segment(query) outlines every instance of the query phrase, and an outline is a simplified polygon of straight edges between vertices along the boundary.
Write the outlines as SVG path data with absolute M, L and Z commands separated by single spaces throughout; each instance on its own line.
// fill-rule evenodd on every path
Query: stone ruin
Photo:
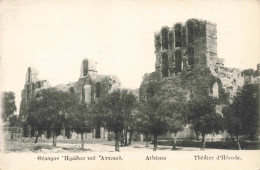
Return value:
M 80 100 L 88 104 L 92 101 L 108 94 L 115 89 L 120 88 L 120 81 L 116 76 L 112 75 L 101 75 L 97 73 L 97 64 L 95 61 L 85 58 L 81 64 L 80 72 L 80 76 L 78 81 L 67 84 L 61 84 L 54 87 L 59 90 L 66 91 L 77 94 Z M 29 67 L 27 71 L 25 84 L 21 94 L 22 99 L 21 104 L 25 104 L 29 99 L 33 95 L 37 95 L 38 91 L 44 88 L 48 88 L 50 86 L 47 80 L 38 80 L 38 70 Z M 107 138 L 108 132 L 102 127 L 98 127 L 91 133 L 87 133 L 84 135 L 88 138 L 92 137 L 99 138 Z M 37 135 L 37 131 L 33 129 L 30 125 L 26 125 L 23 127 L 24 131 L 24 137 L 32 137 Z M 60 138 L 65 138 L 63 137 L 71 138 L 79 136 L 71 132 L 71 130 L 64 127 L 61 131 Z M 52 136 L 50 131 L 45 131 L 43 136 L 46 137 Z M 27 119 L 27 115 L 20 115 L 24 121 Z
M 155 63 L 155 71 L 151 73 L 147 73 L 143 76 L 143 80 L 140 86 L 139 95 L 140 100 L 144 100 L 151 95 L 167 96 L 170 91 L 174 94 L 175 92 L 182 91 L 188 101 L 190 93 L 191 89 L 185 88 L 181 81 L 181 74 L 184 72 L 192 72 L 195 67 L 199 68 L 205 67 L 209 69 L 212 76 L 215 77 L 214 81 L 209 84 L 202 86 L 208 88 L 209 94 L 215 98 L 220 98 L 220 91 L 223 90 L 229 95 L 228 98 L 231 103 L 233 99 L 245 83 L 251 83 L 260 84 L 259 82 L 260 76 L 256 74 L 247 76 L 243 75 L 241 70 L 234 68 L 228 68 L 224 66 L 224 59 L 218 58 L 217 47 L 217 25 L 208 21 L 194 19 L 190 19 L 183 23 L 176 23 L 171 27 L 163 26 L 160 31 L 154 34 L 154 41 L 156 62 Z M 188 139 L 194 139 L 196 136 L 192 128 L 188 124 L 182 132 L 177 133 L 179 138 Z M 226 134 L 214 136 L 208 135 L 207 140 L 216 140 L 224 138 Z M 217 105 L 216 108 L 217 113 L 221 113 L 223 105 Z M 169 96 L 167 100 L 176 100 L 174 96 Z M 260 64 L 258 64 L 256 72 L 260 73 Z M 172 136 L 174 134 L 167 134 L 163 136 L 167 138 Z M 156 83 L 159 87 L 151 86 Z

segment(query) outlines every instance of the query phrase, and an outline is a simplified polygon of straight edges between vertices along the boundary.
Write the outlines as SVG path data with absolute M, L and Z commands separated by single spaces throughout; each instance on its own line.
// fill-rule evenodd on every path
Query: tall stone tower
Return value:
M 188 19 L 185 24 L 179 23 L 174 24 L 172 28 L 165 26 L 161 29 L 159 33 L 155 33 L 154 39 L 156 60 L 155 67 L 156 72 L 160 74 L 162 78 L 163 77 L 173 76 L 179 73 L 184 69 L 192 70 L 194 65 L 198 63 L 201 64 L 207 64 L 210 68 L 210 60 L 217 57 L 217 43 L 216 24 L 211 23 L 207 21 L 203 21 L 195 19 Z
M 80 77 L 80 78 L 84 77 L 88 75 L 95 75 L 97 72 L 97 62 L 94 61 L 90 59 L 85 58 L 85 60 L 84 58 L 81 64 Z

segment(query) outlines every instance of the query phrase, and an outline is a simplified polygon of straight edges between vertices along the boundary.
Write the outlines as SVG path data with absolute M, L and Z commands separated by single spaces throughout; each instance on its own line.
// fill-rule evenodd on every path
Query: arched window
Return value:
M 32 84 L 32 92 L 34 92 L 35 88 L 35 84 L 33 82 Z
M 170 49 L 172 49 L 173 43 L 173 33 L 171 31 L 169 34 L 169 43 Z
M 92 93 L 91 89 L 91 85 L 87 84 L 86 84 L 82 86 L 82 102 L 84 102 L 88 104 L 91 102 L 91 91 Z
M 27 78 L 28 78 L 27 82 L 30 82 L 31 78 L 31 68 L 29 66 L 28 71 L 28 73 Z
M 82 102 L 85 102 L 85 89 L 83 84 L 82 89 Z
M 97 97 L 95 98 L 100 98 L 100 82 L 97 82 L 95 86 L 95 89 L 96 93 L 95 91 L 96 95 L 95 96 Z
M 162 56 L 162 77 L 168 77 L 168 57 L 167 53 L 163 53 Z
M 89 61 L 85 60 L 83 62 L 83 76 L 86 76 L 88 73 L 88 62 Z
M 37 83 L 38 88 L 41 88 L 41 82 L 39 80 Z
M 193 65 L 194 63 L 194 49 L 192 47 L 188 49 L 188 63 L 189 65 Z
M 175 53 L 175 69 L 176 73 L 180 72 L 182 69 L 182 60 L 181 51 L 179 50 L 178 49 Z
M 188 39 L 188 44 L 193 44 L 194 42 L 194 26 L 193 22 L 189 21 L 187 24 L 187 31 L 188 37 L 187 35 Z
M 168 49 L 168 32 L 167 28 L 163 28 L 161 32 L 162 36 L 162 48 L 164 49 Z
M 30 88 L 29 90 L 30 86 L 31 85 L 27 84 L 26 93 L 27 91 L 27 100 L 29 100 L 30 90 Z
M 75 92 L 73 87 L 70 87 L 70 91 L 69 89 L 70 93 L 74 93 Z
M 40 94 L 38 92 L 36 95 L 36 98 L 40 98 Z
M 182 29 L 180 24 L 178 24 L 176 25 L 174 31 L 175 29 L 175 47 L 181 47 L 182 40 L 181 35 L 181 33 Z

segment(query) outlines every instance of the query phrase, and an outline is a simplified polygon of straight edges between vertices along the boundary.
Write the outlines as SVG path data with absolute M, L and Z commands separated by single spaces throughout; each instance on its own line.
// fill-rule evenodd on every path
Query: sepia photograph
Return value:
M 0 147 L 0 169 L 37 169 L 54 168 L 54 162 L 57 169 L 66 169 L 75 164 L 77 169 L 88 164 L 90 169 L 227 169 L 260 169 L 260 122 L 260 23 L 260 2 L 256 0 L 232 1 L 213 1 L 209 2 L 197 0 L 189 1 L 141 1 L 129 0 L 125 1 L 113 0 L 109 1 L 31 0 L 0 0 L 0 90 L 1 94 Z M 17 160 L 16 165 L 9 163 Z M 34 167 L 29 166 L 30 159 Z M 135 165 L 137 161 L 141 166 Z M 207 166 L 202 166 L 205 162 Z

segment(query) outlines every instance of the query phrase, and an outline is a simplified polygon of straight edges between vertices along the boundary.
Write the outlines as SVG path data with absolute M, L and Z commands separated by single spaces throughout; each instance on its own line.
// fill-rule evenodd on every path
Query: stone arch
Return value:
M 181 31 L 182 33 L 182 28 L 181 24 L 176 24 L 174 28 L 175 32 L 175 47 L 181 47 L 182 41 L 182 36 Z
M 97 98 L 100 98 L 100 84 L 101 86 L 100 82 L 97 82 L 95 85 L 95 95 L 96 93 L 95 97 Z
M 73 87 L 70 87 L 70 91 L 69 89 L 70 93 L 75 93 L 75 91 Z
M 82 88 L 82 102 L 85 102 L 85 91 L 84 86 L 86 85 L 83 85 Z
M 36 98 L 40 98 L 40 94 L 38 93 L 36 93 Z
M 37 83 L 37 88 L 41 88 L 41 82 L 39 80 Z
M 32 83 L 32 92 L 34 92 L 35 88 L 35 83 Z
M 173 33 L 174 32 L 170 31 L 169 36 L 169 46 L 171 50 L 173 46 L 173 40 L 174 42 L 173 37 Z
M 168 49 L 168 32 L 167 28 L 163 28 L 161 32 L 162 36 L 162 49 Z
M 83 62 L 83 76 L 86 76 L 88 73 L 89 68 L 88 70 L 89 65 L 88 67 L 88 62 L 89 61 L 85 60 Z
M 188 50 L 188 65 L 194 65 L 194 61 L 195 63 L 194 58 L 194 48 L 190 47 Z
M 156 51 L 160 51 L 161 49 L 161 39 L 160 41 L 161 38 L 159 34 L 155 34 L 154 38 L 156 39 L 154 39 L 155 47 Z
M 181 52 L 182 51 L 178 50 L 176 51 L 175 52 L 175 71 L 176 73 L 181 72 L 182 68 L 182 59 Z
M 168 57 L 167 53 L 163 53 L 162 56 L 162 77 L 168 77 L 168 72 L 169 68 L 168 61 Z
M 26 88 L 27 100 L 29 100 L 30 90 L 30 85 L 28 84 L 27 83 Z
M 88 104 L 91 102 L 92 91 L 92 87 L 94 87 L 88 84 L 84 84 L 82 87 L 82 102 L 84 102 Z
M 194 23 L 192 21 L 188 21 L 187 24 L 187 36 L 188 44 L 193 44 L 194 42 Z
M 218 82 L 215 82 L 212 87 L 212 94 L 213 98 L 219 98 L 219 87 Z
M 31 67 L 28 68 L 28 72 L 27 79 L 28 77 L 27 82 L 30 82 L 31 78 Z

